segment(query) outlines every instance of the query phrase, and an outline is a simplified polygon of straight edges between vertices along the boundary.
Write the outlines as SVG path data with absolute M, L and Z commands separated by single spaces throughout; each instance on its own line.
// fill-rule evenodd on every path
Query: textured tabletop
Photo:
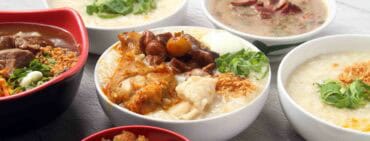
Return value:
M 82 81 L 79 92 L 74 101 L 67 111 L 55 120 L 42 128 L 12 137 L 0 137 L 0 141 L 76 141 L 93 133 L 113 126 L 103 111 L 98 102 L 93 79 L 93 70 L 98 56 L 91 54 L 86 65 Z M 247 129 L 230 141 L 243 141 L 247 140 L 254 141 L 299 141 L 304 140 L 294 130 L 287 120 L 281 109 L 276 86 L 276 74 L 279 62 L 272 64 L 272 81 L 270 95 L 263 110 L 254 123 Z M 337 15 L 333 23 L 318 36 L 336 34 L 370 34 L 370 0 L 337 0 Z M 191 25 L 198 26 L 213 27 L 201 11 L 200 0 L 189 0 L 186 21 L 184 25 Z M 42 0 L 0 0 L 0 9 L 31 9 L 43 7 L 37 3 Z

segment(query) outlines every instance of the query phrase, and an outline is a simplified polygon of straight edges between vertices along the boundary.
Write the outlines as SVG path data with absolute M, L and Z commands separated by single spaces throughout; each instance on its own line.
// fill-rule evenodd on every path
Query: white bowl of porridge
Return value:
M 224 29 L 244 38 L 252 42 L 261 41 L 255 45 L 270 55 L 277 55 L 285 53 L 290 49 L 298 44 L 313 38 L 313 36 L 319 33 L 333 21 L 336 11 L 336 7 L 335 0 L 204 0 L 203 5 L 203 10 L 214 25 L 222 29 Z M 260 43 L 263 43 L 262 48 Z
M 115 125 L 145 124 L 170 129 L 180 133 L 192 140 L 227 140 L 238 134 L 248 127 L 256 118 L 263 107 L 267 97 L 271 73 L 268 58 L 254 46 L 250 43 L 226 31 L 197 27 L 166 27 L 142 32 L 129 32 L 118 36 L 120 41 L 108 48 L 98 60 L 95 70 L 95 82 L 97 89 L 99 101 L 105 112 Z
M 126 2 L 123 4 L 119 3 L 123 0 L 45 0 L 50 8 L 68 7 L 75 10 L 79 13 L 88 29 L 90 44 L 90 53 L 100 54 L 108 47 L 116 41 L 116 35 L 122 32 L 139 31 L 146 29 L 163 26 L 177 25 L 181 23 L 184 16 L 186 4 L 188 0 L 146 0 L 142 3 L 138 1 L 132 3 Z
M 340 141 L 352 140 L 361 141 L 366 141 L 370 140 L 370 102 L 368 97 L 370 94 L 370 35 L 336 35 L 316 39 L 305 43 L 294 49 L 285 56 L 278 70 L 278 81 L 279 97 L 285 114 L 298 133 L 308 140 L 323 141 L 333 140 Z

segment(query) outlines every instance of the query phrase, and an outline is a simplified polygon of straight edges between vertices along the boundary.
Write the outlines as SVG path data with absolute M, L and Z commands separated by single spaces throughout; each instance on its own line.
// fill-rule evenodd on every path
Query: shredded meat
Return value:
M 343 72 L 339 75 L 339 80 L 347 84 L 352 82 L 357 79 L 359 79 L 363 81 L 365 83 L 369 85 L 370 85 L 370 60 L 365 62 L 355 64 L 351 66 L 346 67 Z
M 216 84 L 216 90 L 218 94 L 223 94 L 221 95 L 235 97 L 244 96 L 249 94 L 256 90 L 256 86 L 250 81 L 248 79 L 237 76 L 231 73 L 225 73 L 223 74 L 218 74 L 217 77 L 218 80 Z

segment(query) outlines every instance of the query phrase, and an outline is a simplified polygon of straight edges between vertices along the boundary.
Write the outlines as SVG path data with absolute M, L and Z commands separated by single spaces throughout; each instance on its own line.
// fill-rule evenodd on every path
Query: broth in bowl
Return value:
M 258 96 L 267 85 L 269 72 L 269 62 L 266 56 L 262 53 L 252 49 L 245 45 L 242 40 L 224 31 L 187 30 L 180 32 L 168 32 L 154 33 L 150 31 L 146 31 L 141 33 L 135 32 L 128 32 L 118 35 L 120 42 L 116 44 L 110 49 L 99 59 L 96 69 L 98 83 L 105 95 L 112 102 L 135 113 L 159 119 L 174 120 L 194 120 L 207 118 L 231 112 L 249 104 Z M 231 48 L 224 48 L 228 46 Z
M 211 0 L 209 6 L 210 13 L 218 20 L 222 23 L 230 27 L 239 31 L 255 35 L 274 37 L 281 37 L 302 34 L 313 30 L 321 26 L 325 21 L 328 13 L 326 3 L 324 0 Z
M 294 101 L 304 109 L 314 115 L 326 121 L 341 127 L 348 128 L 365 132 L 370 132 L 370 101 L 369 97 L 370 93 L 370 52 L 342 52 L 340 53 L 325 54 L 316 57 L 300 65 L 292 74 L 287 84 L 287 91 Z
M 36 24 L 22 23 L 1 23 L 0 26 L 0 97 L 13 95 L 39 86 L 66 71 L 75 65 L 78 59 L 79 53 L 77 48 L 78 46 L 76 42 L 70 33 L 57 27 Z

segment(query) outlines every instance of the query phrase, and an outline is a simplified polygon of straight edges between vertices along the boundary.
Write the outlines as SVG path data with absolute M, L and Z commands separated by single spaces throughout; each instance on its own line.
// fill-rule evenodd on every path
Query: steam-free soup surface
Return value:
M 39 24 L 29 23 L 1 23 L 0 26 L 0 36 L 7 35 L 11 35 L 16 34 L 20 32 L 27 34 L 32 34 L 39 33 L 41 37 L 52 42 L 55 46 L 67 48 L 77 51 L 77 44 L 71 33 L 63 29 L 58 27 Z
M 323 24 L 327 16 L 327 11 L 326 4 L 323 0 L 255 0 L 257 1 L 251 0 L 252 4 L 245 6 L 233 5 L 232 2 L 238 0 L 212 0 L 209 7 L 211 14 L 215 16 L 217 20 L 230 27 L 239 31 L 256 35 L 265 36 L 271 36 L 275 37 L 296 35 L 311 31 Z M 270 2 L 275 1 L 275 3 Z

